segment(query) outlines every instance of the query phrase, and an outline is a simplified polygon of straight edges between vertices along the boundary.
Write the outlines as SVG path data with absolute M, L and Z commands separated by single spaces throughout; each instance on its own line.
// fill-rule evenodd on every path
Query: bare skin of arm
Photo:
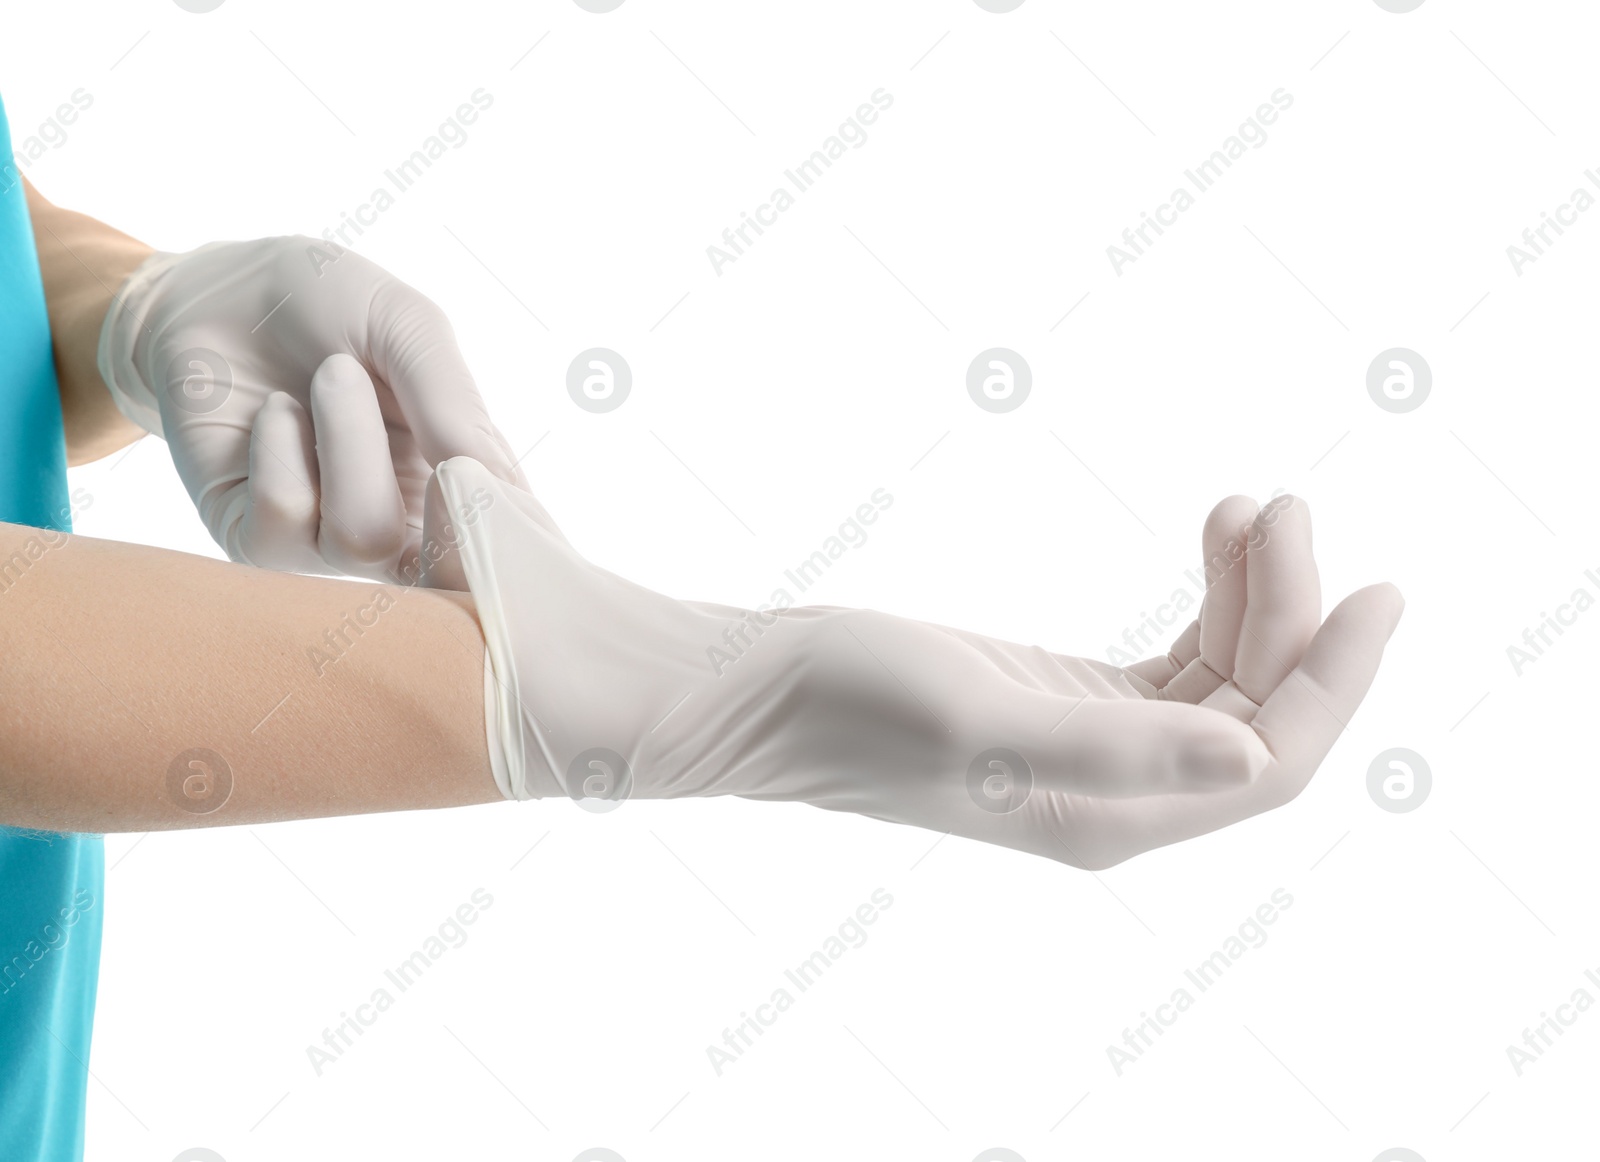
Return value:
M 45 293 L 60 391 L 69 465 L 80 465 L 106 456 L 146 434 L 120 413 L 100 375 L 97 364 L 99 331 L 112 298 L 129 275 L 153 252 L 151 247 L 97 220 L 50 203 L 23 178 Z
M 118 832 L 239 824 L 490 802 L 502 799 L 490 773 L 483 714 L 484 644 L 470 597 L 464 594 L 278 573 L 152 548 L 0 524 L 0 703 L 0 824 L 53 831 Z M 192 798 L 172 789 L 185 778 L 186 754 L 200 748 L 222 757 L 231 778 L 231 793 L 212 811 L 204 782 Z

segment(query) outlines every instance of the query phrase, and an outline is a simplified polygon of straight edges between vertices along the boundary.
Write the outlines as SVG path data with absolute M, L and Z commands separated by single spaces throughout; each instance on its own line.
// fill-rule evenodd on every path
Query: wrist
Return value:
M 98 359 L 101 325 L 117 289 L 151 251 L 143 246 L 115 255 L 97 255 L 99 276 L 105 280 L 105 287 L 92 282 L 49 304 L 53 344 L 69 465 L 87 463 L 110 454 L 146 434 L 145 429 L 123 415 L 99 371 Z
M 153 251 L 149 246 L 89 217 L 50 204 L 29 187 L 29 203 L 51 331 L 69 464 L 81 464 L 108 454 L 142 436 L 143 431 L 120 413 L 97 367 L 101 324 L 120 287 Z

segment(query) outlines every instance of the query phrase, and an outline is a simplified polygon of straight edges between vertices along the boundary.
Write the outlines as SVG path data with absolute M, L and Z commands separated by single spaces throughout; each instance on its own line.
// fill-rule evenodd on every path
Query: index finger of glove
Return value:
M 476 383 L 460 351 L 453 328 L 441 310 L 423 295 L 399 281 L 391 281 L 375 296 L 369 322 L 371 364 L 392 391 L 415 438 L 418 449 L 431 467 L 458 455 L 473 458 L 501 479 L 525 489 L 529 486 L 505 438 L 491 420 Z

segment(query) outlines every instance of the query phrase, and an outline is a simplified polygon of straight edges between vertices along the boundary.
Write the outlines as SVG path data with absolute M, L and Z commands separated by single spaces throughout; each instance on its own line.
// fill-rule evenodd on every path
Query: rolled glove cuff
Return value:
M 569 796 L 556 774 L 546 741 L 522 713 L 524 706 L 508 628 L 492 560 L 482 536 L 463 538 L 459 546 L 469 578 L 485 643 L 484 682 L 484 713 L 491 772 L 501 794 L 507 799 L 520 800 Z M 449 472 L 441 471 L 441 484 L 455 512 L 463 501 Z
M 567 797 L 568 793 L 552 773 L 545 754 L 536 741 L 532 745 L 523 737 L 527 727 L 516 705 L 515 680 L 508 684 L 497 677 L 494 664 L 495 650 L 486 648 L 484 670 L 485 721 L 491 771 L 497 786 L 504 798 L 514 800 Z

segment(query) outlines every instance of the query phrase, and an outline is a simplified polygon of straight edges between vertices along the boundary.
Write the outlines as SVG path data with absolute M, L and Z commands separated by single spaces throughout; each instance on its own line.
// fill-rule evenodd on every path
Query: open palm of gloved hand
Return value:
M 120 410 L 137 424 L 167 440 L 175 466 L 213 537 L 233 560 L 283 570 L 412 581 L 421 534 L 423 492 L 433 465 L 452 456 L 471 455 L 505 481 L 523 483 L 507 444 L 491 422 L 444 314 L 427 298 L 354 252 L 304 236 L 215 243 L 181 254 L 152 254 L 116 295 L 102 326 L 98 364 Z
M 486 715 L 494 777 L 510 799 L 566 796 L 603 809 L 624 800 L 730 794 L 756 799 L 799 801 L 1005 845 L 1087 868 L 1103 868 L 1146 850 L 1206 832 L 1280 805 L 1302 790 L 1366 693 L 1403 606 L 1395 588 L 1381 584 L 1351 594 L 1324 622 L 1304 502 L 1285 497 L 1259 512 L 1248 498 L 1232 497 L 1213 510 L 1203 536 L 1209 583 L 1201 614 L 1167 655 L 1124 668 L 872 611 L 813 606 L 761 612 L 665 597 L 590 564 L 571 547 L 538 502 L 466 458 L 441 463 L 428 493 L 428 543 L 451 550 L 431 554 L 426 584 L 472 591 L 487 642 Z

